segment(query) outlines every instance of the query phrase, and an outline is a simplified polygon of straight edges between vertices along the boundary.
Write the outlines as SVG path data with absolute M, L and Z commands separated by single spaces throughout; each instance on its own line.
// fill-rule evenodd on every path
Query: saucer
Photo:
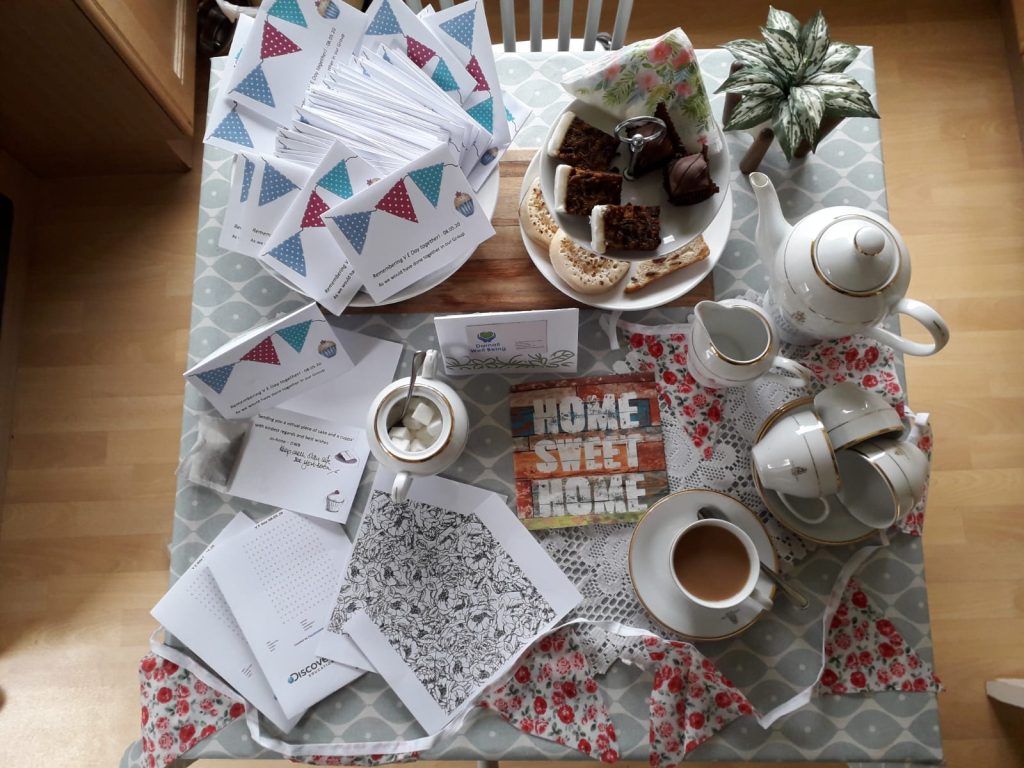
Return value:
M 676 492 L 655 503 L 634 529 L 629 548 L 629 572 L 635 593 L 651 618 L 673 632 L 689 640 L 704 641 L 720 640 L 740 634 L 759 619 L 765 611 L 751 601 L 746 601 L 727 611 L 711 609 L 695 603 L 682 594 L 669 571 L 670 549 L 678 532 L 686 525 L 697 519 L 697 510 L 704 506 L 712 506 L 719 510 L 724 518 L 736 525 L 751 537 L 762 561 L 778 570 L 778 559 L 764 526 L 753 512 L 734 498 L 713 490 L 700 489 Z M 775 597 L 775 584 L 762 573 L 756 584 L 761 593 Z
M 805 539 L 820 544 L 833 546 L 859 542 L 875 534 L 877 530 L 865 525 L 852 516 L 836 495 L 827 496 L 832 511 L 824 522 L 814 524 L 805 522 L 791 513 L 782 502 L 775 491 L 763 487 L 757 472 L 752 469 L 754 483 L 765 505 L 780 524 Z M 755 441 L 759 441 L 775 423 L 787 414 L 813 409 L 813 398 L 805 397 L 788 402 L 772 413 L 762 426 Z M 818 502 L 812 499 L 806 499 L 810 506 L 807 514 L 812 515 L 820 509 Z M 789 496 L 791 502 L 798 504 L 805 500 Z

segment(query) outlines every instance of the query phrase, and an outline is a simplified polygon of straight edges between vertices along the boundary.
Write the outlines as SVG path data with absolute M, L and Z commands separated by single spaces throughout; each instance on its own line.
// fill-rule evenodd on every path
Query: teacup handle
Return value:
M 408 494 L 412 484 L 413 476 L 409 473 L 405 471 L 401 471 L 397 473 L 394 481 L 392 491 L 392 497 L 395 502 L 399 503 L 403 502 L 408 498 Z
M 779 498 L 790 512 L 796 517 L 807 524 L 817 524 L 826 520 L 830 513 L 830 505 L 827 499 L 823 498 L 819 498 L 816 500 L 822 503 L 822 510 L 821 514 L 815 517 L 810 517 L 799 511 L 792 505 L 785 494 L 781 493 L 777 493 Z
M 805 366 L 781 355 L 777 355 L 772 361 L 771 367 L 782 369 L 791 375 L 767 374 L 767 378 L 783 386 L 796 387 L 808 387 L 814 379 L 814 374 Z
M 879 326 L 874 326 L 863 331 L 864 335 L 881 342 L 902 353 L 917 356 L 929 356 L 938 352 L 948 343 L 950 336 L 949 328 L 941 316 L 926 303 L 903 297 L 893 308 L 893 312 L 910 316 L 924 327 L 932 337 L 933 343 L 922 343 L 909 340 Z
M 773 605 L 772 600 L 766 596 L 761 594 L 759 590 L 755 586 L 755 588 L 746 599 L 758 605 L 762 609 L 767 611 L 771 609 Z

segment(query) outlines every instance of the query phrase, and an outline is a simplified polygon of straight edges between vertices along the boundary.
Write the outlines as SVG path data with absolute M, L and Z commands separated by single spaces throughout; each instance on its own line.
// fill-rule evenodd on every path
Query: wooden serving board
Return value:
M 496 231 L 495 236 L 483 243 L 463 266 L 447 280 L 430 291 L 400 303 L 371 308 L 348 307 L 345 313 L 398 313 L 435 312 L 454 313 L 550 309 L 586 306 L 566 296 L 546 280 L 534 266 L 522 242 L 518 217 L 519 195 L 523 177 L 537 149 L 521 149 L 508 151 L 498 166 L 500 176 L 498 201 L 492 224 Z M 673 306 L 691 306 L 702 300 L 714 298 L 712 273 L 690 292 L 668 305 Z

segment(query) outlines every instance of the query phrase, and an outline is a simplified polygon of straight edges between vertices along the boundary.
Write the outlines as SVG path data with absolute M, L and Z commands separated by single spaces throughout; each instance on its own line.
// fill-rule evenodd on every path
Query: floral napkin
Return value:
M 562 85 L 568 93 L 586 103 L 607 111 L 620 120 L 643 115 L 652 115 L 659 102 L 665 102 L 673 124 L 687 150 L 695 153 L 704 145 L 716 152 L 722 145 L 721 133 L 714 119 L 694 49 L 689 39 L 680 28 L 675 28 L 661 37 L 637 42 L 577 68 L 563 76 Z

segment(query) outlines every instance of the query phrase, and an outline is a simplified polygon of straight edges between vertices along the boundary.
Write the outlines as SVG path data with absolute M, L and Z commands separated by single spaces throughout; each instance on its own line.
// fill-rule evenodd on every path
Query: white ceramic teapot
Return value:
M 906 244 L 888 221 L 864 209 L 847 206 L 831 207 L 811 213 L 794 226 L 785 221 L 774 185 L 766 175 L 757 171 L 748 176 L 758 204 L 756 242 L 760 257 L 768 262 L 771 282 L 765 304 L 780 336 L 787 342 L 806 345 L 819 340 L 858 334 L 868 336 L 906 354 L 925 356 L 938 352 L 949 340 L 949 329 L 938 313 L 926 304 L 905 297 L 912 272 Z M 932 343 L 914 342 L 880 327 L 887 317 L 895 312 L 915 318 L 932 335 Z
M 368 414 L 367 431 L 370 450 L 381 465 L 397 472 L 391 495 L 399 503 L 406 499 L 414 477 L 437 474 L 450 466 L 464 450 L 468 436 L 468 415 L 463 401 L 451 387 L 436 378 L 439 352 L 430 349 L 426 355 L 422 368 L 416 379 L 412 396 L 427 402 L 441 419 L 441 431 L 425 449 L 414 451 L 392 439 L 388 430 L 398 425 L 409 385 L 409 378 L 398 379 L 387 386 L 375 397 Z

